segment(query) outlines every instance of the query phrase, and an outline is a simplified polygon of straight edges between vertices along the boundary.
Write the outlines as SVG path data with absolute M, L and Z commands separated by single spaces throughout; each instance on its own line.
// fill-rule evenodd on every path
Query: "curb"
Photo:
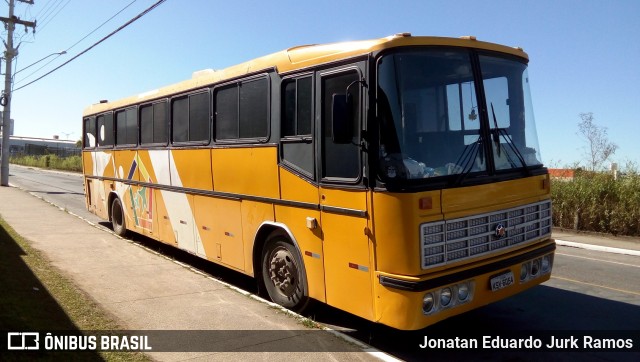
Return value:
M 640 250 L 633 250 L 618 248 L 589 244 L 568 241 L 556 239 L 555 241 L 557 245 L 577 248 L 595 251 L 601 251 L 603 252 L 619 254 L 635 256 L 640 256 Z

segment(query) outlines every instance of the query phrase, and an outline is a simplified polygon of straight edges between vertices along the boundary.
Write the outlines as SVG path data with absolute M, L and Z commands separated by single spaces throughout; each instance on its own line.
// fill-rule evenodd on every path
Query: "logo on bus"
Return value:
M 495 236 L 499 239 L 504 238 L 506 235 L 506 229 L 503 224 L 502 225 L 501 223 L 497 225 L 495 231 Z

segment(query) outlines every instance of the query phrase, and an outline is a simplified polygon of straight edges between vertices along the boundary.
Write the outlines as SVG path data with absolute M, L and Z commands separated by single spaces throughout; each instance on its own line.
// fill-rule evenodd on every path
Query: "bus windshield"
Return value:
M 541 166 L 541 160 L 530 98 L 527 67 L 524 61 L 461 49 L 415 48 L 384 55 L 378 62 L 377 115 L 380 126 L 380 177 L 386 181 L 448 177 L 460 179 L 466 176 L 481 177 L 485 175 L 527 170 L 532 167 Z

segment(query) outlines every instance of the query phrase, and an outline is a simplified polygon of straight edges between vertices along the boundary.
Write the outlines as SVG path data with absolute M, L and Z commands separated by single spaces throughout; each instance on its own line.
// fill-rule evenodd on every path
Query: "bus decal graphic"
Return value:
M 153 224 L 153 191 L 150 187 L 143 186 L 135 193 L 130 184 L 128 187 L 129 194 L 133 208 L 133 218 L 136 226 L 146 230 L 152 230 Z M 140 159 L 139 155 L 136 154 L 135 158 L 132 162 L 127 179 L 132 181 L 136 168 L 138 169 L 142 181 L 150 183 L 154 183 L 148 171 Z

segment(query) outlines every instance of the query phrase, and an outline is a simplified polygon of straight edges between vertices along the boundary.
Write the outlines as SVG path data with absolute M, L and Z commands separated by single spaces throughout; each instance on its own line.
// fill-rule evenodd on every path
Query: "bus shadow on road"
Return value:
M 220 265 L 170 245 L 161 242 L 137 233 L 130 232 L 126 234 L 126 239 L 131 241 L 152 251 L 160 254 L 168 258 L 190 266 L 198 270 L 207 274 L 211 277 L 220 281 L 225 282 L 251 293 L 257 294 L 257 285 L 254 279 L 244 274 Z M 111 223 L 105 221 L 97 223 L 106 229 L 113 230 Z
M 436 338 L 472 336 L 481 340 L 483 336 L 500 336 L 506 338 L 528 334 L 543 336 L 573 332 L 584 335 L 588 331 L 609 331 L 620 332 L 631 331 L 637 335 L 640 322 L 640 306 L 546 285 L 541 285 L 505 300 L 450 318 L 418 331 L 401 331 L 369 321 L 321 303 L 315 303 L 303 315 L 314 321 L 328 326 L 387 353 L 404 360 L 419 360 L 424 359 L 449 361 L 460 358 L 475 360 L 538 360 L 551 357 L 555 360 L 573 361 L 577 357 L 576 352 L 544 352 L 540 354 L 530 350 L 505 351 L 448 349 L 428 350 L 419 348 L 425 337 Z M 206 273 L 213 278 L 230 284 L 251 293 L 257 294 L 256 281 L 250 277 L 171 246 L 138 234 L 129 234 L 129 240 L 172 259 Z M 638 353 L 597 352 L 578 352 L 582 362 L 588 361 L 615 360 L 620 361 L 637 360 Z M 111 229 L 111 223 L 101 222 L 102 226 Z
M 578 356 L 582 361 L 623 360 L 639 360 L 640 352 L 587 351 L 547 351 L 520 349 L 505 351 L 498 351 L 487 349 L 425 349 L 418 347 L 424 343 L 425 336 L 431 339 L 444 338 L 476 338 L 481 344 L 484 336 L 499 336 L 503 338 L 513 338 L 532 335 L 537 336 L 546 344 L 552 335 L 557 336 L 574 335 L 578 337 L 595 333 L 640 340 L 640 306 L 594 296 L 546 285 L 540 285 L 520 294 L 496 303 L 453 317 L 421 330 L 415 331 L 402 331 L 363 320 L 327 306 L 319 307 L 314 315 L 316 321 L 332 325 L 353 337 L 404 360 L 415 360 L 422 359 L 451 361 L 459 359 L 482 360 L 536 360 L 552 358 L 556 360 L 575 360 Z

